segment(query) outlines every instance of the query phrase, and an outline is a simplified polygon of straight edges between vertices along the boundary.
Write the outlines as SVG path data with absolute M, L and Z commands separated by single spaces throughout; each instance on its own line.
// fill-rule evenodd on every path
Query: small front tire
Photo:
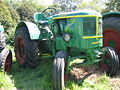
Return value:
M 67 56 L 67 53 L 63 51 L 59 51 L 56 55 L 54 60 L 53 73 L 53 84 L 54 90 L 64 90 L 64 80 L 65 66 L 65 60 Z
M 107 75 L 112 76 L 116 74 L 118 70 L 119 66 L 119 60 L 118 56 L 113 48 L 109 47 L 104 47 L 103 50 L 104 53 L 103 58 L 104 60 L 99 63 L 99 65 L 102 70 L 102 71 L 106 72 Z

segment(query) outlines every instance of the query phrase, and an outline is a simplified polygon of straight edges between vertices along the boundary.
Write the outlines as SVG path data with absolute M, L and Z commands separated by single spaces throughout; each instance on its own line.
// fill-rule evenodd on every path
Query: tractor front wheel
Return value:
M 37 41 L 33 40 L 30 39 L 30 37 L 27 27 L 23 26 L 21 27 L 20 27 L 16 30 L 14 43 L 15 55 L 17 60 L 19 64 L 25 67 L 28 67 L 33 68 L 37 66 L 38 62 L 37 63 L 38 58 L 38 54 L 39 50 L 37 45 L 38 45 Z
M 103 49 L 104 55 L 103 53 L 103 58 L 104 60 L 99 63 L 99 65 L 102 71 L 106 72 L 107 75 L 112 76 L 116 74 L 118 70 L 119 64 L 119 60 L 118 56 L 113 48 L 109 47 L 104 47 Z
M 64 83 L 65 77 L 64 79 L 65 73 L 64 75 L 65 71 L 65 60 L 67 56 L 66 52 L 62 51 L 59 51 L 56 55 L 54 60 L 53 73 L 53 84 L 54 90 L 64 90 Z

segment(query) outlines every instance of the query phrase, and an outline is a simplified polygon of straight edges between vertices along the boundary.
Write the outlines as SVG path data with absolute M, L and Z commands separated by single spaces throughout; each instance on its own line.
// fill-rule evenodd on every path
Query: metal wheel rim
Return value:
M 119 55 L 120 53 L 120 44 L 119 39 L 120 35 L 116 30 L 110 29 L 105 29 L 105 31 L 103 33 L 104 38 L 103 39 L 103 45 L 104 47 L 109 46 L 110 46 L 109 43 L 111 41 L 113 41 L 115 45 L 113 47 Z M 111 45 L 111 47 L 112 47 L 112 46 Z
M 4 67 L 4 71 L 7 72 L 10 70 L 12 62 L 12 53 L 10 51 L 8 55 L 6 58 Z
M 107 52 L 105 52 L 105 56 L 103 56 L 104 61 L 101 61 L 99 64 L 100 67 L 103 72 L 108 72 L 110 69 L 110 58 Z
M 22 36 L 18 35 L 16 38 L 15 45 L 15 54 L 17 59 L 20 64 L 24 64 L 26 56 L 24 45 L 24 40 L 23 42 Z M 24 50 L 23 51 L 23 49 L 24 49 Z

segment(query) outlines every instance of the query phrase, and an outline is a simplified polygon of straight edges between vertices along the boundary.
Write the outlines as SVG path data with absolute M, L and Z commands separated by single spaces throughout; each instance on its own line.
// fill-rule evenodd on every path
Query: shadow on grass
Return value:
M 66 88 L 69 88 L 70 90 L 74 90 L 73 83 L 79 86 L 83 86 L 81 85 L 83 84 L 85 79 L 91 75 L 92 74 L 89 74 L 80 79 L 72 78 L 72 80 L 67 81 L 66 84 Z
M 11 72 L 9 73 L 13 76 L 11 78 L 14 82 L 15 87 L 19 90 L 52 90 L 52 70 L 53 66 L 52 68 L 53 61 L 49 60 L 44 60 L 40 61 L 38 66 L 34 69 L 26 69 L 19 66 L 17 62 L 13 62 L 13 66 Z

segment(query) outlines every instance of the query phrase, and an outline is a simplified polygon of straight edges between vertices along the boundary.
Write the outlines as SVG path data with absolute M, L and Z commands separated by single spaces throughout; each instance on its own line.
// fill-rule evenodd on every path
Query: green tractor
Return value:
M 10 71 L 10 70 L 12 66 L 12 54 L 11 50 L 6 49 L 5 47 L 6 43 L 5 45 L 5 40 L 4 29 L 2 25 L 0 25 L 0 67 L 3 72 L 7 72 Z
M 18 62 L 18 63 L 24 67 L 28 67 L 33 68 L 37 66 L 38 64 L 38 60 L 41 59 L 45 58 L 49 59 L 50 58 L 54 58 L 53 71 L 53 88 L 56 90 L 63 90 L 64 88 L 64 83 L 66 79 L 68 74 L 73 67 L 85 66 L 90 65 L 95 63 L 99 63 L 100 68 L 110 76 L 112 76 L 116 74 L 119 66 L 119 61 L 118 56 L 114 49 L 110 47 L 103 47 L 103 43 L 102 42 L 103 38 L 102 31 L 102 15 L 95 11 L 88 10 L 84 10 L 73 12 L 64 13 L 60 14 L 56 14 L 57 10 L 54 8 L 47 8 L 40 13 L 40 12 L 34 14 L 34 19 L 35 23 L 23 21 L 19 23 L 16 29 L 15 36 L 14 45 L 15 51 L 15 55 Z M 75 62 L 76 58 L 79 61 Z

